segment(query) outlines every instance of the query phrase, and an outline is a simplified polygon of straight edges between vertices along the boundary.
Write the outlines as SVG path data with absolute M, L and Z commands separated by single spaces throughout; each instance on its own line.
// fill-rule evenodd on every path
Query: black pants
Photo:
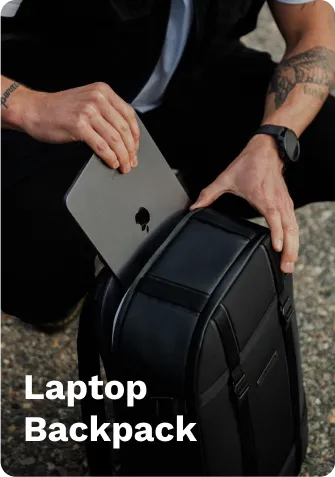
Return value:
M 95 251 L 64 207 L 64 195 L 91 153 L 86 145 L 78 143 L 62 145 L 42 144 L 19 132 L 3 131 L 2 138 L 2 310 L 31 322 L 50 321 L 62 318 L 73 305 L 87 292 L 93 281 Z M 210 60 L 202 70 L 190 79 L 186 76 L 168 90 L 164 106 L 141 117 L 170 164 L 180 169 L 190 194 L 195 199 L 201 189 L 209 184 L 240 152 L 259 125 L 262 118 L 267 87 L 275 67 L 269 55 L 243 48 L 231 58 Z M 286 180 L 296 208 L 311 202 L 335 200 L 335 137 L 334 133 L 335 115 L 335 98 L 330 97 L 315 120 L 301 138 L 302 155 L 299 163 L 287 171 Z M 227 213 L 247 217 L 255 216 L 255 211 L 243 200 L 228 194 L 216 201 L 215 207 Z

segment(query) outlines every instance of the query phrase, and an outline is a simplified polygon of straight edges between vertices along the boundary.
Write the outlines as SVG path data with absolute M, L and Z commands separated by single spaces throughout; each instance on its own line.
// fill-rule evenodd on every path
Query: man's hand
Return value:
M 275 250 L 282 253 L 281 268 L 284 273 L 292 273 L 294 269 L 294 264 L 297 260 L 299 247 L 299 231 L 294 211 L 293 201 L 290 197 L 282 174 L 283 164 L 278 155 L 277 149 L 273 138 L 268 136 L 261 135 L 253 137 L 245 149 L 215 181 L 202 191 L 196 203 L 192 205 L 191 210 L 201 207 L 209 206 L 224 193 L 230 192 L 245 199 L 265 217 L 271 231 L 272 244 Z
M 82 141 L 88 144 L 98 156 L 106 162 L 111 168 L 120 168 L 121 173 L 126 173 L 137 165 L 137 154 L 140 133 L 135 114 L 133 108 L 119 97 L 107 84 L 101 83 L 94 84 L 55 93 L 45 93 L 33 91 L 21 96 L 21 105 L 24 112 L 20 126 L 25 132 L 38 140 L 53 143 L 63 143 L 75 141 Z

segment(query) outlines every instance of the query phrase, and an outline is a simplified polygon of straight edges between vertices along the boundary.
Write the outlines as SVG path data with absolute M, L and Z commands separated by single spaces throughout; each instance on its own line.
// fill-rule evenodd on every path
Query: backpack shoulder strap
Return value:
M 278 298 L 279 312 L 285 348 L 289 378 L 291 397 L 294 436 L 295 454 L 295 475 L 299 474 L 303 458 L 303 454 L 301 434 L 301 421 L 300 404 L 301 392 L 299 384 L 300 352 L 299 343 L 295 340 L 293 324 L 295 321 L 295 309 L 293 293 L 293 280 L 292 275 L 283 274 L 280 270 L 280 254 L 274 253 L 269 253 L 268 255 L 272 269 L 277 291 Z

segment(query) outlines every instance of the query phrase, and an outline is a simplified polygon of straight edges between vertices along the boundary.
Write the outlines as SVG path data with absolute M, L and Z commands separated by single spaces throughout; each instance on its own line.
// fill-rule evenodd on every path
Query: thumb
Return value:
M 225 192 L 225 188 L 221 180 L 216 180 L 207 187 L 202 190 L 198 198 L 194 204 L 190 208 L 191 211 L 202 207 L 206 207 L 210 205 Z

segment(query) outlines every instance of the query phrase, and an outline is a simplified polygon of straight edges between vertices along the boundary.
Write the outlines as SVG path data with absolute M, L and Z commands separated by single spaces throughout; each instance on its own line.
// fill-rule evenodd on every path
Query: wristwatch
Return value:
M 286 165 L 289 165 L 293 163 L 297 162 L 300 156 L 300 144 L 297 135 L 290 129 L 286 127 L 273 125 L 263 125 L 256 131 L 255 135 L 260 134 L 264 134 L 272 136 L 276 141 L 280 158 L 281 158 Z

